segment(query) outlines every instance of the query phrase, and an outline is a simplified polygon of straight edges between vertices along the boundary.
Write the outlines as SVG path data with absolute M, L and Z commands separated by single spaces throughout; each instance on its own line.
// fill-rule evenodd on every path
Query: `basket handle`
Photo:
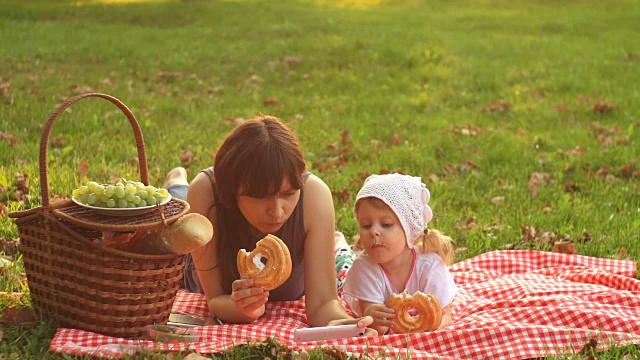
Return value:
M 148 185 L 148 167 L 143 136 L 138 122 L 133 114 L 128 107 L 119 100 L 109 95 L 98 93 L 85 93 L 68 99 L 63 103 L 57 107 L 50 117 L 44 128 L 41 139 L 39 160 L 41 192 L 43 206 L 49 206 L 49 195 L 47 171 L 47 155 L 49 136 L 53 124 L 62 112 L 72 104 L 84 98 L 93 97 L 97 97 L 105 99 L 111 102 L 121 109 L 128 119 L 133 129 L 138 152 L 140 176 L 143 184 Z

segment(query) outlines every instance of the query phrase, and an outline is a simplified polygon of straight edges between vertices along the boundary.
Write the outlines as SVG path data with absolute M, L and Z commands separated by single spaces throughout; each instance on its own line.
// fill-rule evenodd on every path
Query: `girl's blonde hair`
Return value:
M 416 240 L 414 247 L 421 253 L 434 252 L 438 254 L 443 260 L 446 265 L 451 265 L 455 256 L 455 251 L 453 247 L 453 242 L 452 238 L 443 234 L 439 230 L 433 229 L 427 229 L 422 237 Z

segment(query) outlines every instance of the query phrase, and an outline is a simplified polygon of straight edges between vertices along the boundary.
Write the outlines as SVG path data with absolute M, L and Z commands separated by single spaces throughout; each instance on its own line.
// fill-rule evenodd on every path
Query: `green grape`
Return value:
M 162 195 L 163 198 L 169 197 L 167 196 L 169 195 L 167 189 L 161 188 L 157 191 Z
M 108 185 L 105 190 L 105 191 L 104 195 L 108 197 L 109 198 L 113 197 L 115 189 L 115 186 L 113 185 Z
M 98 195 L 103 195 L 105 193 L 105 189 L 104 186 L 97 184 L 99 185 L 94 186 L 93 192 Z
M 157 203 L 162 203 L 164 200 L 166 198 L 159 193 L 155 193 L 157 194 L 154 194 L 155 199 L 156 197 Z
M 89 195 L 87 194 L 82 194 L 78 199 L 78 201 L 84 204 L 87 204 L 88 199 Z
M 73 198 L 77 199 L 81 196 L 80 189 L 74 189 L 72 192 L 72 196 Z
M 128 204 L 128 208 L 136 208 L 136 205 L 134 203 L 130 202 Z
M 119 208 L 129 208 L 128 201 L 123 198 L 120 198 L 117 202 L 118 209 Z
M 134 195 L 134 198 L 132 202 L 136 205 L 139 205 L 142 200 L 139 195 Z
M 107 196 L 103 195 L 99 195 L 99 200 L 101 203 L 105 203 L 110 199 Z
M 135 200 L 135 195 L 133 193 L 127 192 L 126 191 L 124 198 L 126 200 L 130 202 L 133 202 L 134 198 Z
M 95 192 L 95 188 L 98 186 L 100 186 L 97 182 L 93 181 L 91 181 L 87 183 L 87 188 L 88 188 L 90 192 Z
M 146 188 L 145 186 L 145 191 L 150 195 L 151 195 L 155 194 L 156 190 L 156 188 L 152 186 L 147 186 Z
M 157 199 L 153 196 L 149 196 L 146 200 L 147 204 L 150 205 L 155 205 L 157 203 Z
M 118 186 L 117 185 L 114 191 L 114 194 L 117 198 L 122 199 L 123 199 L 125 195 L 125 191 L 124 187 Z
M 128 184 L 126 185 L 125 186 L 125 190 L 128 194 L 129 193 L 135 194 L 137 192 L 137 188 L 132 184 Z
M 143 199 L 144 200 L 141 200 L 139 204 L 136 205 L 139 207 L 144 207 L 148 206 L 147 202 Z
M 146 191 L 142 190 L 143 191 L 139 191 L 134 195 L 138 196 L 142 199 L 146 199 L 149 195 Z
M 82 186 L 77 189 L 78 190 L 80 195 L 88 194 L 90 192 L 88 187 L 86 186 Z
M 90 205 L 92 205 L 96 204 L 99 200 L 99 199 L 98 195 L 94 194 L 89 194 L 86 203 Z
M 116 205 L 116 201 L 113 199 L 108 199 L 106 202 L 106 206 L 109 208 L 114 208 Z

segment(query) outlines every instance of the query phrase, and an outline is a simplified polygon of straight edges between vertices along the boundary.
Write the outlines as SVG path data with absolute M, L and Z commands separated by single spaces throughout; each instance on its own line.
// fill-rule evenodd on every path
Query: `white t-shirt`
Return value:
M 347 274 L 343 291 L 343 297 L 356 315 L 361 316 L 362 312 L 358 303 L 358 299 L 367 302 L 383 304 L 388 297 L 395 292 L 394 287 L 379 264 L 369 260 L 367 255 L 363 254 L 356 259 Z M 407 282 L 406 289 L 407 293 L 411 295 L 418 291 L 434 294 L 443 308 L 449 305 L 457 293 L 458 289 L 446 265 L 438 254 L 432 252 L 424 253 L 417 252 L 414 266 Z M 399 293 L 405 289 L 398 289 Z

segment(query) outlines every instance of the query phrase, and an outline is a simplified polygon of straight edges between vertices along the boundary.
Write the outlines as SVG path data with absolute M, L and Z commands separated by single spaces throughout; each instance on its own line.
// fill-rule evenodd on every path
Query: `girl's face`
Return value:
M 372 260 L 379 264 L 383 265 L 395 259 L 405 251 L 409 251 L 406 241 L 404 231 L 399 220 L 394 212 L 385 204 L 375 199 L 364 198 L 360 200 L 357 210 L 357 218 L 359 225 L 359 232 L 360 240 L 365 251 Z
M 298 202 L 300 195 L 300 190 L 292 188 L 286 176 L 278 193 L 274 195 L 262 198 L 256 198 L 241 194 L 244 192 L 240 188 L 240 193 L 237 197 L 237 204 L 241 212 L 250 225 L 254 227 L 259 232 L 263 234 L 272 234 L 279 230 L 291 215 Z

